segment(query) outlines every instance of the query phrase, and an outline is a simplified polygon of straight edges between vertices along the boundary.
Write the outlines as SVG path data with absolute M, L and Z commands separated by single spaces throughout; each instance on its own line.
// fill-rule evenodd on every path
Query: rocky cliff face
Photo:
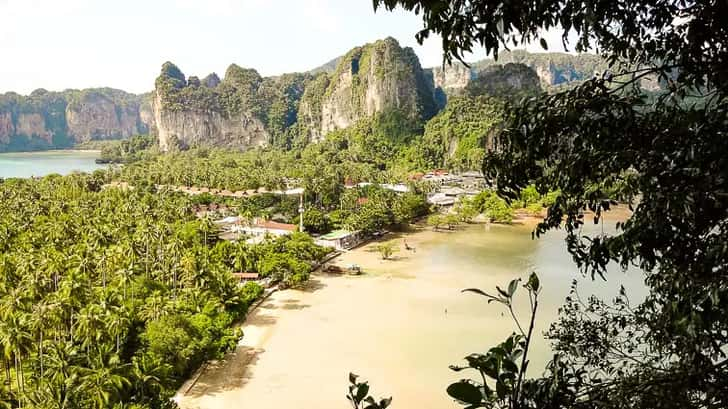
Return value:
M 336 70 L 328 76 L 326 86 L 320 86 L 313 92 L 305 92 L 301 104 L 301 110 L 309 140 L 317 141 L 333 130 L 347 127 L 361 118 L 388 111 L 400 111 L 407 119 L 421 120 L 430 118 L 437 111 L 432 88 L 413 50 L 409 48 L 401 48 L 394 38 L 388 38 L 352 50 L 339 60 Z
M 152 109 L 156 132 L 161 150 L 185 149 L 194 146 L 221 146 L 235 148 L 243 148 L 265 145 L 268 141 L 268 133 L 261 121 L 247 113 L 241 113 L 229 116 L 213 110 L 168 109 L 161 96 L 157 94 L 152 105 Z
M 607 69 L 607 62 L 597 55 L 589 54 L 545 53 L 531 53 L 520 50 L 501 53 L 498 60 L 483 60 L 472 65 L 474 69 L 481 70 L 489 66 L 498 64 L 515 63 L 523 64 L 535 70 L 542 84 L 545 88 L 586 80 Z
M 161 75 L 156 79 L 152 108 L 155 132 L 158 137 L 160 148 L 164 151 L 176 148 L 186 148 L 196 146 L 221 146 L 239 149 L 270 144 L 282 147 L 290 147 L 296 134 L 299 103 L 307 83 L 315 77 L 309 74 L 285 74 L 278 77 L 263 78 L 254 70 L 231 65 L 222 80 L 212 73 L 201 81 L 193 77 L 186 78 L 179 68 L 168 62 L 163 65 Z
M 147 124 L 141 119 L 139 102 L 125 103 L 115 102 L 110 96 L 95 91 L 85 92 L 75 101 L 69 104 L 66 109 L 66 117 L 69 136 L 76 142 L 85 142 L 90 140 L 127 138 L 135 134 L 147 132 Z
M 65 148 L 72 146 L 76 143 L 92 140 L 125 138 L 137 134 L 148 132 L 149 121 L 143 119 L 141 113 L 142 97 L 111 89 L 92 89 L 88 90 L 69 90 L 62 92 L 50 92 L 43 90 L 36 90 L 27 97 L 12 93 L 0 95 L 0 151 L 8 151 Z

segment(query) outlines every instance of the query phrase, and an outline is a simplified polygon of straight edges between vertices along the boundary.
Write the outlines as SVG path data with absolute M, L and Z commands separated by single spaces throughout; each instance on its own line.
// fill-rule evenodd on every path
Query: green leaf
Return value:
M 447 392 L 450 396 L 459 401 L 471 404 L 476 404 L 481 402 L 483 398 L 482 394 L 479 388 L 468 380 L 462 380 L 448 386 Z
M 508 290 L 508 294 L 511 298 L 517 289 L 518 284 L 520 281 L 520 279 L 514 279 L 509 283 Z
M 366 382 L 359 385 L 358 384 L 358 389 L 355 396 L 355 399 L 360 402 L 361 400 L 365 398 L 369 391 L 369 386 L 367 382 Z
M 538 277 L 536 273 L 534 271 L 529 277 L 529 279 L 527 285 L 533 292 L 538 292 L 540 287 L 540 282 Z
M 350 373 L 349 376 L 349 382 L 353 384 L 355 384 L 358 377 L 359 376 L 352 373 Z
M 511 360 L 507 358 L 505 359 L 504 359 L 502 363 L 503 369 L 508 371 L 511 372 L 516 373 L 518 372 L 518 368 L 516 364 Z
M 503 400 L 505 397 L 507 393 L 507 386 L 501 380 L 497 380 L 496 383 L 496 393 L 499 399 Z

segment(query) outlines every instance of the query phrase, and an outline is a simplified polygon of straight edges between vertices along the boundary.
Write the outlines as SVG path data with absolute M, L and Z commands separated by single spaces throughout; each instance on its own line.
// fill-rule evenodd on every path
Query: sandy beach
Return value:
M 394 396 L 393 408 L 459 408 L 445 393 L 446 386 L 466 374 L 449 371 L 448 365 L 461 363 L 462 358 L 472 352 L 482 352 L 502 341 L 514 330 L 511 322 L 497 306 L 489 305 L 480 297 L 459 292 L 464 288 L 475 287 L 490 290 L 517 277 L 524 277 L 532 269 L 537 269 L 549 291 L 543 293 L 537 331 L 541 334 L 554 318 L 576 272 L 563 248 L 562 235 L 536 241 L 530 239 L 531 226 L 490 226 L 477 225 L 452 232 L 419 231 L 406 236 L 407 244 L 415 250 L 405 250 L 403 236 L 388 236 L 400 247 L 393 260 L 381 260 L 373 242 L 344 254 L 335 261 L 340 266 L 359 264 L 365 273 L 361 276 L 314 276 L 307 289 L 276 292 L 248 317 L 244 325 L 244 336 L 235 351 L 221 362 L 212 363 L 188 392 L 179 394 L 179 405 L 185 409 L 220 409 L 249 405 L 258 408 L 309 408 L 330 409 L 346 407 L 347 375 L 351 370 L 369 381 L 376 397 Z M 534 347 L 531 368 L 541 368 L 551 355 L 548 343 L 541 338 Z M 601 293 L 614 295 L 618 287 L 617 282 L 599 286 Z

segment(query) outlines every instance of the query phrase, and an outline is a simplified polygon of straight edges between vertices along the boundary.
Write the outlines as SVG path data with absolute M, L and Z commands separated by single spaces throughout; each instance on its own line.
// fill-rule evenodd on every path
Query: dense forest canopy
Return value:
M 195 217 L 195 201 L 187 195 L 158 192 L 138 186 L 134 189 L 100 189 L 109 179 L 107 173 L 100 171 L 93 174 L 54 175 L 39 179 L 11 179 L 0 182 L 0 337 L 5 382 L 0 390 L 0 402 L 14 406 L 42 408 L 108 408 L 124 403 L 149 408 L 169 407 L 175 388 L 204 361 L 221 355 L 235 344 L 240 335 L 232 329 L 233 322 L 242 318 L 250 304 L 260 296 L 263 288 L 253 282 L 241 287 L 231 272 L 255 272 L 290 286 L 306 281 L 314 263 L 329 251 L 314 245 L 310 237 L 299 233 L 253 245 L 220 241 L 210 219 Z

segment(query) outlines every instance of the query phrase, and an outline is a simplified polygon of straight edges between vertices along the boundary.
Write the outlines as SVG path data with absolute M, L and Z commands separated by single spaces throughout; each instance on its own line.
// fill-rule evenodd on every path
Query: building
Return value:
M 233 277 L 235 278 L 242 283 L 249 281 L 257 281 L 260 277 L 258 273 L 244 272 L 235 272 L 237 273 L 232 273 Z
M 428 203 L 439 206 L 450 206 L 454 205 L 456 201 L 456 197 L 449 196 L 443 193 L 436 193 L 427 197 L 427 201 Z
M 461 179 L 460 186 L 466 189 L 473 190 L 481 190 L 486 187 L 485 178 L 482 172 L 474 171 L 469 171 L 463 173 L 460 175 Z
M 259 237 L 263 237 L 266 235 L 270 235 L 278 237 L 290 234 L 297 230 L 297 226 L 292 224 L 280 223 L 272 221 L 264 221 L 256 218 L 251 224 L 247 225 L 240 223 L 231 227 L 231 231 L 236 232 L 243 233 L 254 238 Z
M 337 250 L 347 250 L 357 246 L 363 241 L 363 237 L 360 231 L 336 230 L 319 237 L 315 240 L 315 244 L 325 247 L 333 248 Z
M 464 189 L 456 186 L 454 187 L 443 188 L 440 192 L 440 193 L 446 195 L 444 196 L 452 197 L 456 198 L 466 194 L 468 192 Z
M 344 184 L 344 188 L 350 189 L 356 187 L 364 187 L 376 185 L 384 189 L 390 190 L 399 193 L 405 193 L 410 191 L 409 187 L 404 184 L 377 184 L 369 182 L 361 182 L 355 185 Z

